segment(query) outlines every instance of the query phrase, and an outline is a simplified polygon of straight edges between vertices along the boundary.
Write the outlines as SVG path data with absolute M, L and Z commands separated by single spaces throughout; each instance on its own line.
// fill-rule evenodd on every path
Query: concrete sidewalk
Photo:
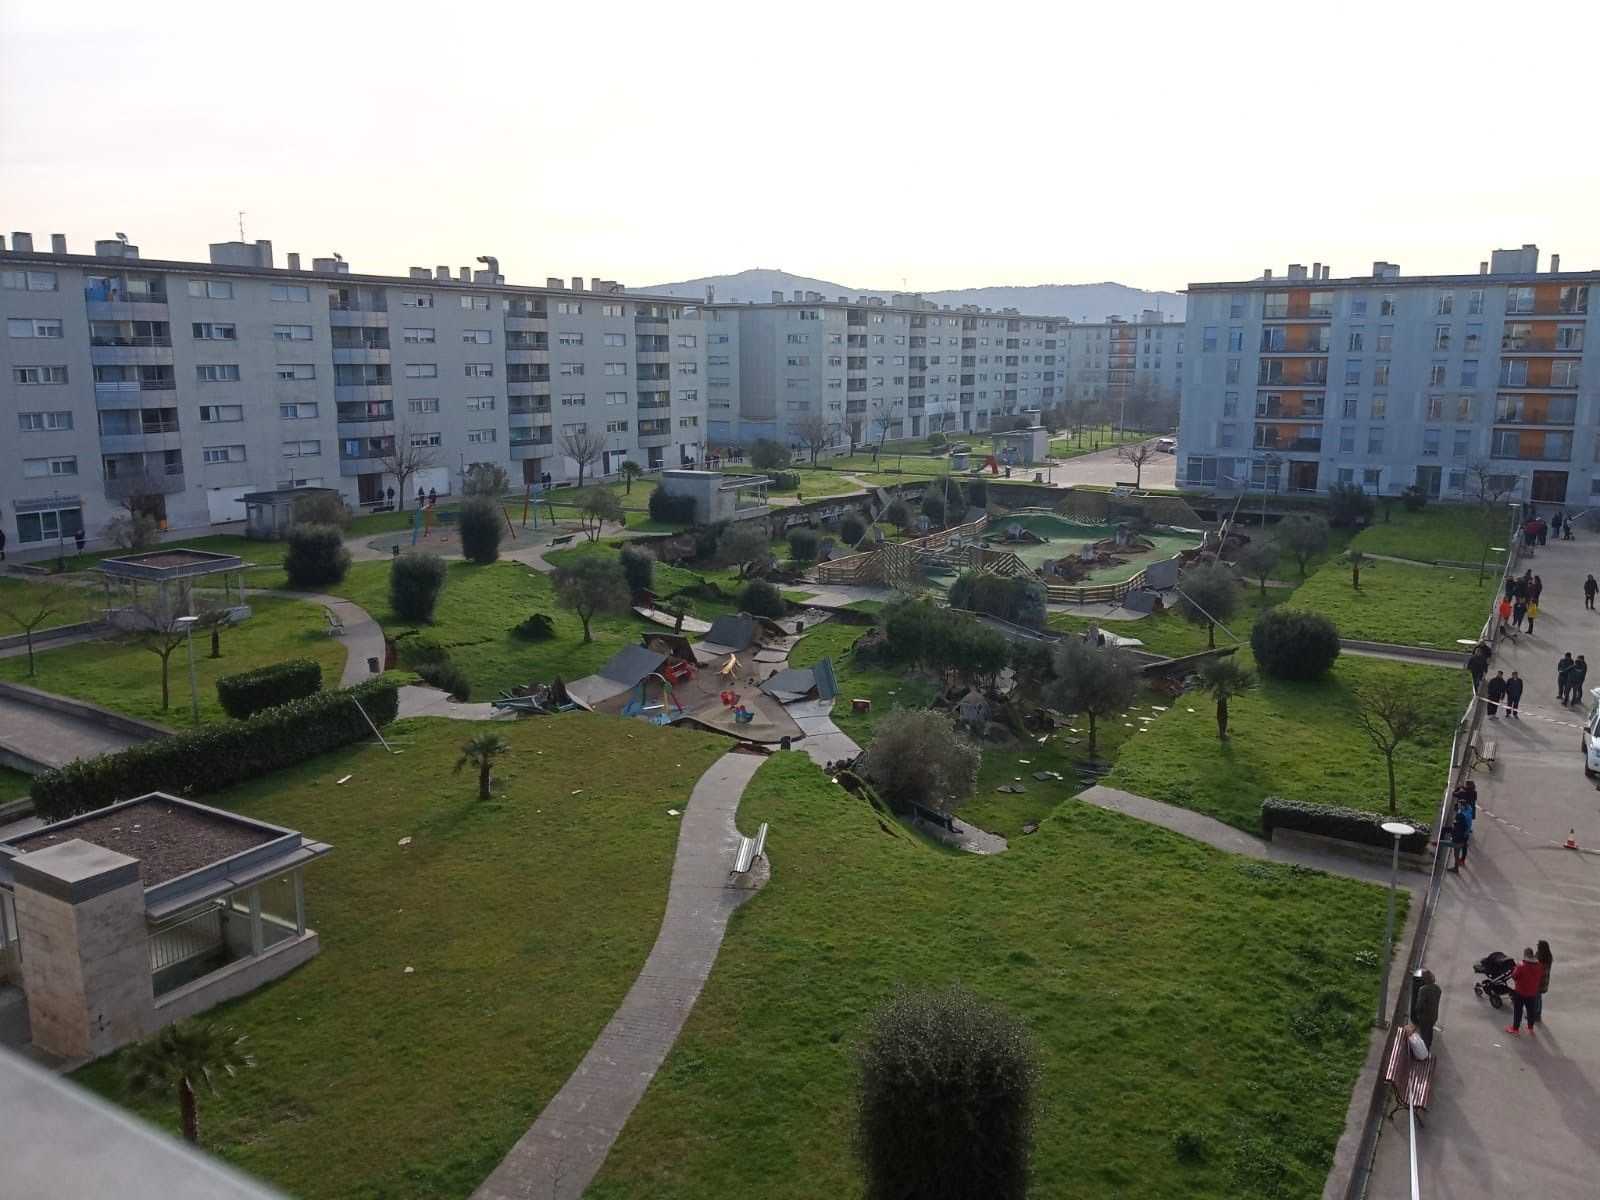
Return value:
M 1583 773 L 1579 728 L 1584 708 L 1561 708 L 1555 698 L 1556 663 L 1563 652 L 1582 653 L 1594 665 L 1584 688 L 1600 685 L 1600 614 L 1584 610 L 1581 589 L 1585 574 L 1600 570 L 1600 549 L 1590 542 L 1552 543 L 1518 565 L 1541 576 L 1544 586 L 1536 635 L 1497 646 L 1491 670 L 1518 671 L 1527 682 L 1521 721 L 1485 721 L 1485 735 L 1499 741 L 1496 765 L 1475 775 L 1481 799 L 1467 867 L 1446 878 L 1425 960 L 1443 988 L 1432 1105 L 1418 1139 L 1421 1195 L 1429 1200 L 1530 1195 L 1552 1200 L 1576 1200 L 1600 1194 L 1600 943 L 1600 855 L 1560 847 L 1571 828 L 1582 846 L 1600 849 L 1600 797 Z M 1551 986 L 1538 1038 L 1506 1034 L 1511 1007 L 1496 1010 L 1474 996 L 1472 963 L 1495 949 L 1514 956 L 1543 937 L 1555 955 Z M 1409 1196 L 1409 1149 L 1406 1125 L 1400 1121 L 1383 1128 L 1368 1196 L 1380 1198 Z

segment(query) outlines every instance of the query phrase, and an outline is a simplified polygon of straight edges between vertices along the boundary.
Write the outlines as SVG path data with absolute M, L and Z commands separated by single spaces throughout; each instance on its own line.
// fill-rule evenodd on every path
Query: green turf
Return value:
M 1386 520 L 1380 513 L 1374 515 L 1373 522 L 1354 539 L 1353 546 L 1365 552 L 1430 562 L 1441 560 L 1476 564 L 1483 558 L 1485 545 L 1485 519 L 1478 508 L 1464 506 L 1434 505 L 1412 513 L 1397 505 L 1393 505 Z M 1502 510 L 1496 510 L 1488 519 L 1488 542 L 1505 548 L 1510 525 L 1509 516 L 1502 517 Z M 1489 554 L 1491 564 L 1504 560 L 1503 550 L 1499 555 Z
M 28 794 L 32 776 L 6 767 L 0 766 L 0 803 L 22 797 Z
M 333 854 L 306 870 L 307 918 L 322 940 L 319 957 L 286 977 L 207 1015 L 245 1034 L 258 1064 L 198 1101 L 205 1147 L 298 1197 L 467 1197 L 531 1123 L 581 1059 L 630 987 L 655 938 L 664 906 L 679 824 L 666 810 L 684 807 L 696 778 L 730 745 L 725 738 L 572 713 L 495 727 L 516 747 L 488 804 L 477 802 L 475 776 L 450 773 L 460 742 L 482 727 L 449 721 L 399 723 L 387 734 L 405 753 L 394 758 L 375 746 L 348 749 L 212 797 L 208 803 L 301 830 L 334 846 Z M 81 1071 L 79 1080 L 121 1101 L 115 1060 Z M 136 1111 L 175 1132 L 177 1104 L 140 1102 Z
M 1498 571 L 1492 571 L 1481 582 L 1476 570 L 1432 567 L 1384 561 L 1369 562 L 1360 572 L 1360 591 L 1353 587 L 1348 560 L 1334 559 L 1325 563 L 1292 594 L 1294 607 L 1320 612 L 1332 619 L 1345 638 L 1456 650 L 1458 639 L 1477 638 L 1487 617 L 1499 584 Z
M 799 477 L 799 492 L 814 499 L 843 495 L 864 490 L 861 486 L 843 474 L 823 467 L 814 469 L 798 460 L 796 465 L 779 469 Z M 722 468 L 722 473 L 728 475 L 749 475 L 756 472 L 748 466 Z M 786 498 L 793 497 L 795 489 L 780 490 L 768 487 L 769 495 Z M 775 472 L 765 472 L 770 475 Z
M 866 627 L 830 622 L 810 631 L 796 646 L 789 656 L 790 666 L 808 667 L 824 657 L 832 658 L 838 679 L 839 691 L 832 716 L 838 728 L 863 747 L 870 741 L 873 722 L 879 713 L 901 707 L 924 707 L 939 693 L 933 680 L 901 668 L 857 663 L 852 650 L 854 643 L 868 631 Z M 871 701 L 871 709 L 865 713 L 854 713 L 852 701 L 859 698 Z
M 1191 623 L 1172 608 L 1161 613 L 1131 620 L 1108 620 L 1053 611 L 1048 618 L 1049 627 L 1059 630 L 1083 630 L 1094 620 L 1104 632 L 1140 639 L 1140 649 L 1172 657 L 1181 657 L 1208 649 L 1206 626 Z M 1270 588 L 1263 594 L 1257 586 L 1250 586 L 1241 590 L 1239 608 L 1236 615 L 1223 623 L 1239 641 L 1235 642 L 1220 630 L 1216 635 L 1217 647 L 1248 644 L 1250 627 L 1263 609 L 1288 601 L 1295 593 L 1287 589 Z
M 98 617 L 103 601 L 103 590 L 96 587 L 76 587 L 46 580 L 0 574 L 0 638 L 24 634 L 24 622 L 31 621 L 54 588 L 57 594 L 50 602 L 54 610 L 35 628 L 35 632 Z M 12 611 L 21 621 L 11 616 Z
M 683 1200 L 742 1195 L 782 1200 L 862 1195 L 852 1151 L 854 1054 L 869 1014 L 898 984 L 937 985 L 960 979 L 1026 1021 L 1039 1048 L 1042 1073 L 1032 1196 L 1059 1198 L 1319 1196 L 1366 1048 L 1385 893 L 1363 884 L 1226 856 L 1168 832 L 1086 806 L 1070 805 L 1003 855 L 985 858 L 938 855 L 912 840 L 792 754 L 763 766 L 740 804 L 740 827 L 770 821 L 771 882 L 734 916 L 715 969 L 679 1040 L 587 1194 L 591 1200 Z M 1180 1162 L 1173 1141 L 1184 1130 L 1198 1139 L 1199 1161 Z
M 26 657 L 0 658 L 0 678 L 85 700 L 121 713 L 175 727 L 186 727 L 192 722 L 187 650 L 180 644 L 169 659 L 170 709 L 161 709 L 160 660 L 154 653 L 117 639 L 83 642 L 37 654 L 38 676 L 28 679 Z M 325 686 L 337 687 L 346 659 L 346 644 L 326 636 L 324 615 L 319 607 L 301 601 L 253 597 L 251 618 L 221 631 L 222 658 L 211 659 L 209 632 L 198 631 L 193 640 L 202 721 L 226 720 L 215 694 L 215 679 L 283 660 L 310 656 L 322 664 Z
M 1379 691 L 1401 685 L 1415 688 L 1425 699 L 1435 724 L 1421 744 L 1405 743 L 1396 754 L 1399 812 L 1430 823 L 1435 820 L 1447 774 L 1453 725 L 1465 702 L 1464 672 L 1344 655 L 1324 680 L 1293 683 L 1262 677 L 1258 689 L 1230 703 L 1230 740 L 1221 743 L 1216 734 L 1214 701 L 1202 693 L 1186 693 L 1150 726 L 1150 732 L 1125 745 L 1106 783 L 1130 792 L 1200 811 L 1252 832 L 1259 832 L 1259 805 L 1268 795 L 1377 811 L 1387 807 L 1387 780 L 1382 756 L 1355 722 L 1356 689 Z M 1248 650 L 1240 656 L 1249 665 Z

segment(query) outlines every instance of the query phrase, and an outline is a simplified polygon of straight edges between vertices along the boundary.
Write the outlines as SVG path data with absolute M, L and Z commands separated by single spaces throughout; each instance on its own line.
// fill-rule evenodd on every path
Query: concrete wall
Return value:
M 0 695 L 68 716 L 92 722 L 110 730 L 145 740 L 172 735 L 172 730 L 157 724 L 128 717 L 89 703 L 17 684 L 0 682 Z
M 303 934 L 292 937 L 269 948 L 259 956 L 242 959 L 164 995 L 154 1005 L 154 1016 L 158 1027 L 204 1012 L 217 1005 L 244 995 L 278 978 L 315 957 L 320 947 L 317 931 L 308 930 Z

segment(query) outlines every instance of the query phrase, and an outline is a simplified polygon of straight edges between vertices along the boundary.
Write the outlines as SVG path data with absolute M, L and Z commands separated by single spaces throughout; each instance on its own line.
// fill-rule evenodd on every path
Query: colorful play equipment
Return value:
M 622 710 L 622 716 L 642 718 L 656 724 L 668 724 L 686 711 L 675 696 L 672 682 L 659 673 L 653 672 L 640 679 L 629 702 Z M 652 703 L 649 694 L 652 679 L 658 686 L 658 699 Z M 673 711 L 668 711 L 669 703 Z
M 691 667 L 681 659 L 674 659 L 664 665 L 661 672 L 670 682 L 675 684 L 685 682 L 692 678 L 693 672 Z
M 998 475 L 999 471 L 999 466 L 996 457 L 992 454 L 985 457 L 985 464 L 991 472 L 991 474 Z

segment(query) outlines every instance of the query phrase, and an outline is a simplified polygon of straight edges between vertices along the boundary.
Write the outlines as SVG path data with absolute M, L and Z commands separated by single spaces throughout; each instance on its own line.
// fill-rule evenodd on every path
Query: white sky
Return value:
M 764 265 L 859 287 L 947 287 L 1105 280 L 1161 289 L 1318 260 L 1355 275 L 1383 257 L 1411 272 L 1472 272 L 1492 248 L 1535 242 L 1573 269 L 1600 267 L 1600 171 L 1592 66 L 1600 17 L 1594 4 L 1372 3 L 973 3 L 808 0 L 641 4 L 633 0 L 439 4 L 277 0 L 269 4 L 0 0 L 0 227 L 66 235 L 74 252 L 121 229 L 151 257 L 204 258 L 206 243 L 236 237 L 240 208 L 249 234 L 306 257 L 340 251 L 355 270 L 391 273 L 495 253 L 512 283 L 583 273 L 641 285 Z

